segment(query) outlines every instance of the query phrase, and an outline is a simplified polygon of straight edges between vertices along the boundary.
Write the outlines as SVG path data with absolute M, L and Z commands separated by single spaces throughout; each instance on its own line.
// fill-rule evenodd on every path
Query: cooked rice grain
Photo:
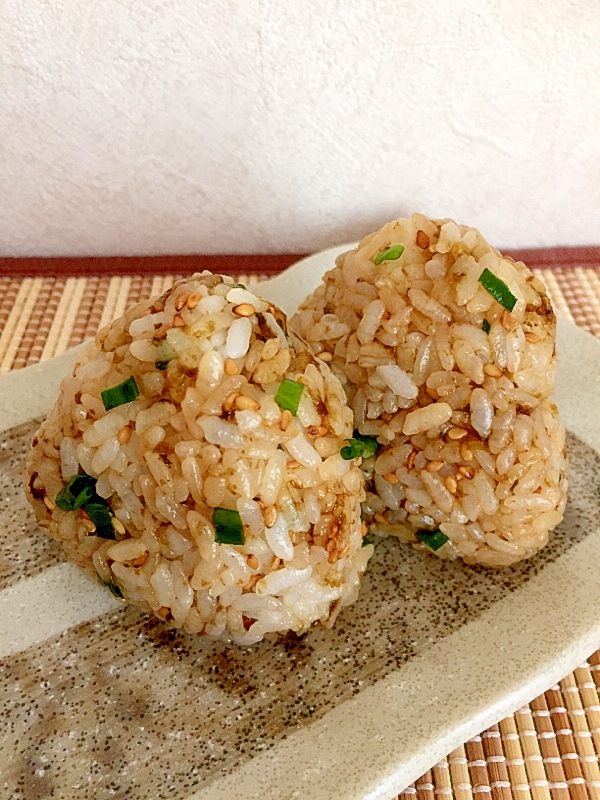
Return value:
M 342 255 L 290 324 L 317 354 L 323 355 L 343 384 L 359 433 L 376 437 L 381 446 L 376 457 L 362 464 L 369 482 L 363 513 L 375 533 L 418 543 L 417 531 L 440 529 L 449 539 L 435 554 L 441 557 L 461 556 L 466 562 L 499 566 L 529 557 L 547 542 L 549 533 L 562 519 L 567 491 L 565 434 L 551 399 L 556 364 L 555 347 L 556 322 L 544 285 L 520 262 L 515 263 L 491 247 L 476 230 L 447 220 L 434 221 L 416 213 L 411 219 L 398 219 L 362 240 L 357 249 Z M 485 268 L 500 281 L 517 302 L 510 313 L 479 281 Z M 374 263 L 378 255 L 401 243 L 405 249 L 399 259 Z
M 36 436 L 28 462 L 28 496 L 42 525 L 61 543 L 68 557 L 134 605 L 194 634 L 228 637 L 241 644 L 253 644 L 268 634 L 305 631 L 313 622 L 331 625 L 340 609 L 355 600 L 373 545 L 362 546 L 360 503 L 365 495 L 361 469 L 338 456 L 345 439 L 352 434 L 352 412 L 346 405 L 343 389 L 328 367 L 288 341 L 283 315 L 261 298 L 227 278 L 204 273 L 178 283 L 163 296 L 138 305 L 101 332 L 62 386 L 60 397 Z M 89 506 L 66 511 L 56 506 L 56 498 L 69 479 L 82 472 L 96 479 L 95 492 L 111 509 L 114 540 L 102 538 Z M 239 512 L 245 541 L 240 545 L 216 542 L 212 511 L 218 507 Z M 140 393 L 136 399 L 105 412 L 101 392 L 133 376 Z M 273 398 L 284 376 L 304 385 L 297 417 L 279 407 Z

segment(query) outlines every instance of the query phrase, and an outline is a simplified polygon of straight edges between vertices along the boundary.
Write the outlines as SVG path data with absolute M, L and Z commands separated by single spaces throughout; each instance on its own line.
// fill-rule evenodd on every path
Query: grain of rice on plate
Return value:
M 138 305 L 99 334 L 61 388 L 60 397 L 36 436 L 28 462 L 28 495 L 41 525 L 62 545 L 68 557 L 107 586 L 116 595 L 192 633 L 229 637 L 241 644 L 253 644 L 271 632 L 305 631 L 315 620 L 330 626 L 340 608 L 353 602 L 374 546 L 364 543 L 359 503 L 365 498 L 363 476 L 357 464 L 343 459 L 339 452 L 352 432 L 352 412 L 346 405 L 343 389 L 328 367 L 288 341 L 284 316 L 261 298 L 226 277 L 204 273 L 178 283 L 164 295 Z
M 342 381 L 360 436 L 352 442 L 352 455 L 368 456 L 363 464 L 369 485 L 363 515 L 376 535 L 394 535 L 407 542 L 419 542 L 443 558 L 462 557 L 466 562 L 502 566 L 530 556 L 546 544 L 549 533 L 563 518 L 567 487 L 564 431 L 550 397 L 554 385 L 556 320 L 543 284 L 520 262 L 515 262 L 490 246 L 477 230 L 448 220 L 435 221 L 416 213 L 411 218 L 394 221 L 362 240 L 356 250 L 343 254 L 289 324 L 318 354 L 326 353 L 333 371 Z

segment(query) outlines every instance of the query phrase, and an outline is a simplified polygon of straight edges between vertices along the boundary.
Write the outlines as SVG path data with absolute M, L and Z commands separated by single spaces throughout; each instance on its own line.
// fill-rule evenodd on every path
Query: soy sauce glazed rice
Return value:
M 466 562 L 500 566 L 528 557 L 546 544 L 549 533 L 563 518 L 567 487 L 564 431 L 550 397 L 554 385 L 556 321 L 545 288 L 523 263 L 514 261 L 489 246 L 477 230 L 447 220 L 435 221 L 419 214 L 392 222 L 365 238 L 354 251 L 341 255 L 316 291 L 306 300 L 290 324 L 330 366 L 342 382 L 360 434 L 376 438 L 377 452 L 362 463 L 369 484 L 363 514 L 374 534 L 396 536 L 445 558 L 462 557 Z
M 364 543 L 359 503 L 364 499 L 364 480 L 358 464 L 344 460 L 339 452 L 352 432 L 352 417 L 340 383 L 326 366 L 288 338 L 283 314 L 230 278 L 204 273 L 180 282 L 161 297 L 142 303 L 100 332 L 61 389 L 59 399 L 35 437 L 28 463 L 28 495 L 41 525 L 61 544 L 69 558 L 108 587 L 116 595 L 190 633 L 225 637 L 247 646 L 271 634 L 304 631 L 315 621 L 330 626 L 341 608 L 356 600 L 361 578 L 374 547 Z

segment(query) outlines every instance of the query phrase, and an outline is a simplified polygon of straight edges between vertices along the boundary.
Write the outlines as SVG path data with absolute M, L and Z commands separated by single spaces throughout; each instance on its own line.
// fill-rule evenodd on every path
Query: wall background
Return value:
M 0 255 L 80 255 L 308 251 L 357 238 L 389 219 L 417 210 L 475 225 L 496 245 L 518 247 L 600 243 L 600 8 L 595 0 L 531 3 L 526 0 L 443 0 L 434 4 L 418 0 L 134 0 L 5 0 L 0 7 Z

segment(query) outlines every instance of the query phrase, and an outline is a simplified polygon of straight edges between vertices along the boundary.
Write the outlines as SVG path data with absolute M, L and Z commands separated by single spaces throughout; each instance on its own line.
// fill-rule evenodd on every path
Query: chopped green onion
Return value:
M 62 490 L 57 495 L 55 501 L 57 506 L 64 511 L 75 510 L 81 508 L 93 498 L 95 494 L 96 479 L 86 474 L 73 476 Z
M 486 319 L 484 319 L 482 325 L 482 329 L 484 333 L 489 334 L 491 327 L 490 322 Z
M 340 450 L 340 454 L 344 460 L 352 460 L 358 457 L 362 457 L 363 447 L 362 449 L 362 444 L 355 439 L 348 439 L 349 446 L 345 446 Z
M 298 382 L 285 378 L 281 382 L 274 399 L 281 409 L 290 411 L 295 416 L 297 413 L 300 400 L 304 389 L 304 385 Z
M 96 527 L 95 535 L 108 539 L 117 539 L 112 522 L 112 513 L 105 499 L 96 494 L 96 479 L 86 474 L 73 476 L 55 498 L 56 505 L 64 511 L 70 511 L 82 508 L 87 514 Z
M 354 431 L 354 438 L 348 439 L 349 445 L 344 447 L 339 451 L 342 458 L 346 460 L 351 460 L 358 457 L 369 458 L 375 455 L 379 446 L 377 440 L 373 437 L 361 435 L 358 431 Z
M 478 280 L 490 295 L 505 308 L 511 313 L 517 303 L 517 299 L 512 293 L 505 283 L 486 268 L 483 271 Z
M 220 543 L 236 545 L 243 545 L 245 540 L 241 518 L 238 511 L 216 507 L 213 512 L 213 522 L 216 532 L 215 541 Z
M 404 251 L 404 246 L 400 244 L 401 245 L 396 245 L 384 251 L 378 253 L 374 261 L 374 265 L 379 265 L 384 261 L 388 261 L 395 260 L 399 259 L 402 255 Z
M 436 551 L 442 547 L 449 539 L 440 529 L 433 531 L 421 530 L 416 533 L 417 538 L 424 544 L 429 547 L 432 551 Z
M 134 377 L 130 376 L 120 384 L 107 389 L 101 392 L 102 399 L 106 412 L 121 405 L 131 402 L 139 396 L 139 391 Z
M 112 522 L 112 513 L 107 504 L 100 502 L 101 498 L 96 497 L 94 502 L 86 503 L 85 510 L 96 527 L 95 535 L 101 538 L 110 539 L 117 539 L 116 534 Z
M 102 585 L 109 589 L 114 596 L 121 599 L 124 599 L 124 596 L 120 586 L 114 583 L 109 582 L 101 580 Z
M 368 535 L 367 535 L 363 537 L 362 542 L 362 547 L 373 543 L 371 539 L 370 539 Z

